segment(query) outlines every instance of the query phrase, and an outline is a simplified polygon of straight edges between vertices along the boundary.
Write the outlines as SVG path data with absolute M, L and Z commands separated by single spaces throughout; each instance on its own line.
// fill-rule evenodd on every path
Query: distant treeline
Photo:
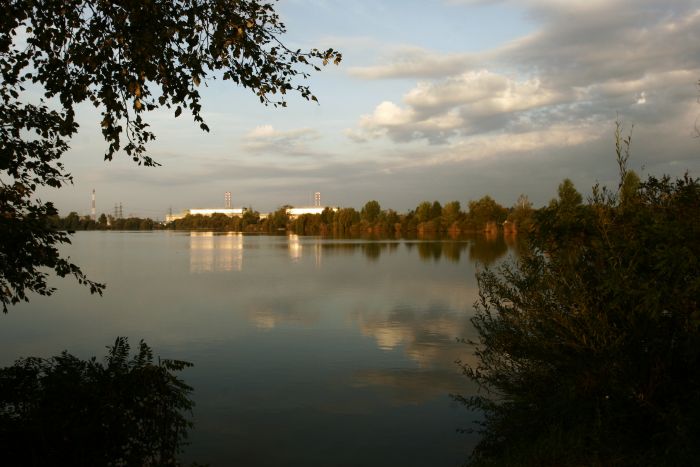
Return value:
M 457 235 L 466 233 L 489 232 L 495 233 L 502 228 L 507 233 L 529 230 L 533 224 L 534 209 L 526 196 L 521 195 L 514 207 L 506 208 L 488 196 L 468 203 L 468 209 L 464 211 L 459 201 L 452 201 L 443 205 L 437 201 L 432 202 L 424 201 L 414 209 L 406 213 L 399 213 L 391 209 L 384 210 L 376 200 L 368 201 L 361 210 L 346 208 L 335 210 L 327 208 L 320 214 L 305 214 L 292 219 L 287 213 L 288 206 L 283 206 L 262 220 L 258 212 L 248 209 L 241 217 L 232 217 L 222 214 L 215 214 L 210 216 L 196 215 L 189 215 L 168 224 L 165 228 L 177 230 L 197 230 L 201 229 L 225 231 L 272 233 L 286 231 L 302 235 L 395 235 L 408 236 L 412 235 L 441 234 Z
M 163 224 L 148 218 L 131 217 L 125 218 L 116 218 L 102 214 L 95 220 L 88 216 L 79 216 L 76 212 L 72 212 L 64 217 L 55 216 L 51 218 L 51 223 L 54 228 L 58 230 L 67 230 L 71 231 L 86 230 L 146 230 L 163 229 Z
M 102 214 L 95 220 L 88 216 L 80 216 L 74 212 L 65 217 L 54 217 L 52 221 L 54 227 L 61 230 L 152 230 L 157 229 L 229 231 L 259 233 L 291 232 L 302 235 L 372 235 L 395 236 L 430 235 L 456 235 L 481 232 L 494 233 L 502 229 L 507 234 L 527 231 L 532 228 L 535 211 L 525 195 L 521 195 L 513 207 L 504 207 L 487 195 L 476 201 L 470 201 L 464 211 L 459 201 L 452 201 L 443 205 L 438 201 L 425 201 L 406 213 L 399 213 L 392 209 L 383 209 L 377 200 L 368 201 L 359 211 L 354 208 L 326 209 L 320 214 L 305 214 L 292 219 L 287 213 L 289 206 L 284 206 L 262 219 L 260 213 L 250 208 L 240 216 L 229 216 L 224 214 L 202 215 L 189 215 L 171 222 L 166 225 L 148 218 L 116 218 Z

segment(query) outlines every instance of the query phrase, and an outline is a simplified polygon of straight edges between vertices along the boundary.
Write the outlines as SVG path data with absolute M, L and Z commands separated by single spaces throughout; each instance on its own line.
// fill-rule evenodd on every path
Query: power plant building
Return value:
M 214 214 L 223 214 L 230 217 L 241 216 L 248 208 L 194 208 L 183 211 L 179 214 L 167 214 L 165 217 L 165 222 L 171 222 L 183 218 L 188 215 L 199 215 L 210 216 Z
M 247 208 L 231 208 L 231 192 L 225 192 L 224 197 L 224 203 L 226 207 L 222 208 L 195 208 L 182 211 L 179 215 L 170 213 L 165 215 L 165 222 L 171 222 L 183 218 L 188 215 L 197 215 L 210 216 L 214 214 L 222 214 L 230 217 L 241 216 L 247 211 Z M 286 213 L 291 219 L 295 219 L 300 216 L 306 214 L 320 214 L 327 208 L 333 211 L 338 211 L 338 207 L 324 206 L 321 205 L 321 193 L 317 191 L 314 195 L 314 206 L 300 207 L 292 207 L 287 209 Z M 269 214 L 261 213 L 260 216 L 261 219 L 268 217 Z
M 292 219 L 294 219 L 302 215 L 307 214 L 320 214 L 327 208 L 323 206 L 313 206 L 311 207 L 293 207 L 286 210 L 287 215 Z M 336 207 L 327 207 L 333 211 L 337 211 L 339 209 Z
M 306 214 L 320 214 L 327 208 L 328 208 L 335 212 L 339 209 L 336 207 L 326 207 L 321 205 L 321 192 L 314 192 L 314 206 L 308 207 L 293 207 L 286 210 L 287 215 L 292 219 L 295 219 L 300 216 Z

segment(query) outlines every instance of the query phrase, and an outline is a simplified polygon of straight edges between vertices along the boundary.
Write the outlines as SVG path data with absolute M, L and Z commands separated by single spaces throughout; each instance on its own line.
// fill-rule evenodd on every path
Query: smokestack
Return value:
M 92 191 L 91 202 L 91 216 L 92 220 L 96 220 L 96 196 L 94 187 Z

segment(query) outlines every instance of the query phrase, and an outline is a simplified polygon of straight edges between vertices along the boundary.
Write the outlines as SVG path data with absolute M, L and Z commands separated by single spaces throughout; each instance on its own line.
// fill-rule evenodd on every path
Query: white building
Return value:
M 223 214 L 230 217 L 241 216 L 248 208 L 193 208 L 182 212 L 179 214 L 167 214 L 165 217 L 165 222 L 171 222 L 175 220 L 181 219 L 188 215 L 199 215 L 210 216 L 214 214 Z
M 321 214 L 324 210 L 324 209 L 328 208 L 335 212 L 338 211 L 338 207 L 311 206 L 313 207 L 297 207 L 287 208 L 286 212 L 290 219 L 295 219 L 300 216 L 304 214 Z
M 190 209 L 188 213 L 191 215 L 201 215 L 210 216 L 214 214 L 223 214 L 229 216 L 229 217 L 240 216 L 248 209 L 244 208 L 196 208 L 194 209 Z

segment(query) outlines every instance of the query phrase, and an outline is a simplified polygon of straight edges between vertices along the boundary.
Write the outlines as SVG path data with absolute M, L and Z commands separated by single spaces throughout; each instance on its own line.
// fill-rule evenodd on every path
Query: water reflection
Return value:
M 254 306 L 249 309 L 247 313 L 249 319 L 257 329 L 266 330 L 271 330 L 282 324 L 300 324 L 308 326 L 312 325 L 318 321 L 320 313 L 307 311 L 301 311 L 289 306 L 288 304 L 277 303 L 277 304 L 262 306 Z
M 374 338 L 379 348 L 386 351 L 391 351 L 399 348 L 422 368 L 428 368 L 435 365 L 442 366 L 446 364 L 451 365 L 457 355 L 461 354 L 463 349 L 455 348 L 451 345 L 457 338 L 465 335 L 469 326 L 468 316 L 460 310 L 454 310 L 443 303 L 435 303 L 422 310 L 407 306 L 397 306 L 387 312 L 377 311 L 356 312 L 356 318 L 362 334 Z M 451 348 L 455 350 L 456 354 L 445 353 L 445 348 Z
M 288 237 L 288 249 L 290 258 L 295 261 L 300 259 L 302 255 L 302 250 L 303 248 L 298 234 L 290 234 Z
M 361 388 L 381 388 L 388 393 L 395 404 L 401 405 L 405 404 L 416 405 L 422 404 L 429 400 L 445 396 L 447 394 L 476 394 L 476 387 L 461 374 L 452 370 L 443 368 L 437 369 L 394 368 L 378 370 L 374 369 L 357 371 L 354 376 L 354 387 Z
M 452 406 L 447 393 L 471 394 L 470 384 L 453 361 L 468 358 L 472 351 L 455 338 L 474 336 L 469 321 L 471 305 L 477 297 L 473 259 L 492 261 L 505 254 L 504 240 L 473 237 L 454 240 L 374 240 L 203 233 L 155 233 L 149 236 L 80 232 L 68 253 L 111 285 L 102 300 L 65 287 L 49 301 L 33 301 L 24 308 L 30 312 L 9 314 L 0 330 L 0 355 L 38 355 L 41 348 L 59 349 L 66 342 L 79 351 L 102 345 L 107 335 L 142 335 L 172 355 L 184 355 L 198 364 L 186 374 L 188 383 L 195 387 L 195 430 L 184 460 L 220 465 L 300 465 L 309 466 L 332 465 L 401 466 L 455 465 L 466 459 L 466 438 L 455 435 L 455 428 L 469 426 L 463 409 Z M 357 440 L 364 450 L 354 449 L 346 440 Z
M 374 261 L 378 259 L 382 252 L 382 245 L 386 248 L 386 244 L 381 244 L 374 242 L 370 242 L 362 245 L 362 250 L 364 254 L 369 260 Z
M 369 261 L 377 261 L 382 254 L 395 252 L 402 243 L 408 251 L 416 250 L 420 259 L 427 262 L 438 262 L 444 259 L 456 263 L 461 262 L 463 252 L 468 251 L 470 260 L 477 261 L 487 265 L 492 263 L 505 255 L 508 250 L 508 245 L 502 236 L 478 236 L 468 239 L 439 241 L 441 240 L 425 241 L 366 241 L 358 242 L 316 239 L 315 247 L 320 245 L 322 249 L 331 254 L 345 254 L 350 255 L 360 251 Z
M 487 266 L 493 263 L 506 254 L 508 250 L 508 246 L 502 235 L 492 235 L 490 236 L 481 236 L 473 238 L 471 241 L 469 249 L 469 257 L 472 262 L 478 262 Z
M 359 387 L 373 387 L 380 388 L 388 393 L 394 402 L 400 404 L 422 404 L 429 400 L 451 393 L 472 394 L 475 388 L 459 373 L 455 371 L 455 360 L 471 360 L 470 353 L 466 346 L 457 342 L 457 338 L 470 334 L 469 316 L 461 310 L 457 310 L 442 302 L 434 302 L 423 309 L 407 306 L 396 306 L 387 312 L 377 311 L 357 311 L 356 318 L 360 329 L 363 335 L 373 338 L 379 348 L 386 352 L 399 352 L 409 357 L 417 366 L 399 367 L 361 370 L 354 373 L 354 386 Z
M 207 232 L 191 232 L 189 248 L 190 252 L 190 273 L 242 271 L 243 267 L 243 247 L 244 237 L 242 233 L 232 232 L 221 233 Z

